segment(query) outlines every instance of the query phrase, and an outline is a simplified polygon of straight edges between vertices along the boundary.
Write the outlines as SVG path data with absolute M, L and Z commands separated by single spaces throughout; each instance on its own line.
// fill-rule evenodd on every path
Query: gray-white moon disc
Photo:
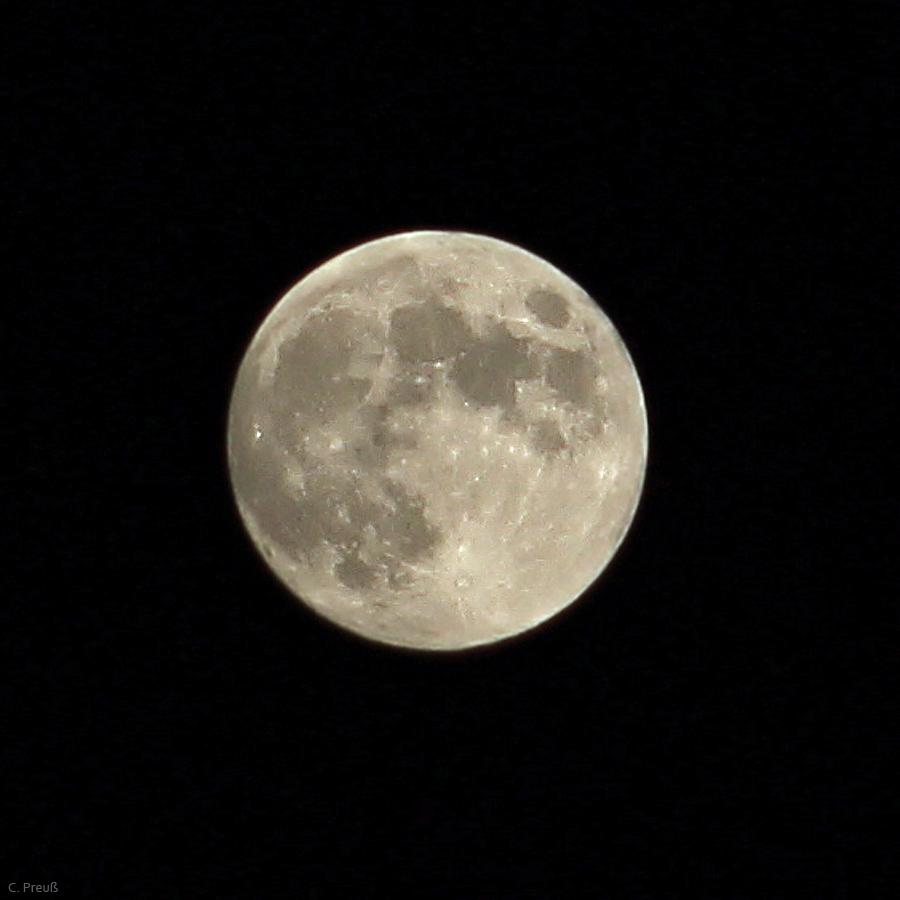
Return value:
M 606 567 L 631 524 L 643 484 L 647 449 L 647 424 L 641 388 L 631 359 L 610 320 L 581 288 L 548 262 L 508 242 L 470 233 L 423 231 L 388 236 L 356 247 L 325 262 L 290 289 L 262 322 L 239 367 L 228 413 L 228 460 L 235 498 L 250 537 L 280 581 L 321 616 L 368 639 L 411 648 L 451 650 L 492 642 L 527 631 L 575 601 Z

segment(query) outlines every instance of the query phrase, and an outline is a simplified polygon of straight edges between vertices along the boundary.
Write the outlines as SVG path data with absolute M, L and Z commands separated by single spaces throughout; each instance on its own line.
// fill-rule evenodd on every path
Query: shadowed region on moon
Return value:
M 476 235 L 424 232 L 377 240 L 335 258 L 289 291 L 257 333 L 238 372 L 229 419 L 229 466 L 238 507 L 270 566 L 298 597 L 328 618 L 364 636 L 396 645 L 446 650 L 493 641 L 532 628 L 572 602 L 608 562 L 631 521 L 642 482 L 646 449 L 646 426 L 640 389 L 630 359 L 600 310 L 577 287 L 549 265 L 514 246 Z

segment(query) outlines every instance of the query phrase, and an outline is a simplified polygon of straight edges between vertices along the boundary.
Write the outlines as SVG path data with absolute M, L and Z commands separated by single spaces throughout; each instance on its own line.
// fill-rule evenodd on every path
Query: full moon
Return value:
M 456 650 L 499 641 L 536 627 L 576 601 L 607 567 L 632 522 L 644 480 L 647 451 L 647 424 L 642 391 L 633 363 L 613 324 L 586 292 L 554 266 L 524 249 L 491 237 L 461 232 L 417 231 L 380 238 L 339 254 L 308 274 L 279 300 L 257 330 L 237 371 L 228 417 L 228 466 L 237 507 L 251 539 L 278 579 L 302 602 L 326 619 L 364 638 L 390 645 L 428 650 Z

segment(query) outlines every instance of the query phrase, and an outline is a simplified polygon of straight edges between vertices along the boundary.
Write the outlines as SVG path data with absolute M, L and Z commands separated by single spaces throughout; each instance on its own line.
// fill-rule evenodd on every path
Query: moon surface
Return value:
M 645 476 L 648 428 L 641 387 L 629 354 L 606 314 L 579 286 L 548 262 L 512 244 L 487 236 L 459 232 L 419 231 L 383 237 L 339 254 L 307 275 L 276 304 L 254 336 L 237 372 L 228 418 L 228 463 L 236 504 L 252 540 L 278 578 L 314 612 L 364 638 L 396 646 L 433 650 L 455 650 L 502 640 L 537 626 L 574 602 L 608 565 L 633 520 Z

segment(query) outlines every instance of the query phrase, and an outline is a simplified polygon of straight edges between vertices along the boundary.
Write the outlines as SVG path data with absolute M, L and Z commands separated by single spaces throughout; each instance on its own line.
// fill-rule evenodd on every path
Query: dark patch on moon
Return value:
M 409 365 L 446 360 L 460 353 L 471 339 L 471 334 L 460 312 L 431 299 L 423 303 L 409 304 L 398 307 L 391 313 L 389 338 L 401 360 Z
M 314 467 L 307 471 L 304 488 L 292 498 L 274 488 L 262 498 L 255 510 L 260 526 L 285 546 L 311 560 L 316 551 L 327 544 L 335 548 L 340 558 L 334 567 L 334 576 L 352 590 L 368 590 L 381 578 L 393 590 L 399 590 L 411 580 L 403 571 L 408 564 L 426 557 L 441 539 L 441 532 L 426 517 L 424 499 L 396 481 L 384 478 L 366 490 L 355 477 L 327 473 Z M 367 539 L 371 545 L 371 558 L 361 559 L 360 548 Z
M 440 538 L 440 531 L 427 520 L 424 510 L 425 506 L 423 498 L 411 493 L 400 483 L 386 478 L 382 483 L 389 500 L 389 511 L 380 524 L 376 524 L 380 536 L 403 560 L 412 561 L 420 559 L 438 543 Z
M 535 449 L 543 453 L 556 453 L 566 447 L 566 442 L 557 424 L 550 419 L 546 419 L 537 423 L 532 430 L 531 441 Z
M 418 446 L 414 433 L 406 429 L 401 429 L 391 422 L 391 410 L 387 405 L 382 404 L 375 406 L 363 406 L 359 412 L 367 437 L 357 444 L 353 449 L 358 461 L 369 468 L 382 468 L 387 464 L 390 451 L 395 448 L 414 449 Z
M 599 373 L 599 368 L 594 360 L 584 352 L 553 347 L 547 359 L 547 382 L 561 397 L 584 409 L 591 407 L 596 395 L 595 381 Z
M 544 289 L 535 289 L 529 293 L 525 299 L 526 306 L 536 317 L 540 322 L 555 328 L 561 328 L 569 322 L 570 316 L 565 299 L 557 293 Z
M 476 339 L 460 354 L 450 374 L 451 379 L 465 398 L 479 405 L 496 406 L 510 410 L 516 403 L 515 381 L 519 379 L 531 378 L 538 372 L 529 350 L 530 344 L 528 340 L 513 337 L 505 327 L 496 325 L 485 339 Z
M 434 396 L 435 389 L 433 375 L 421 373 L 414 369 L 404 371 L 391 382 L 388 392 L 388 401 L 394 406 L 413 406 L 428 403 Z
M 388 456 L 386 448 L 378 446 L 369 441 L 365 441 L 358 444 L 352 449 L 358 463 L 365 468 L 370 469 L 381 469 L 387 464 Z
M 335 566 L 335 575 L 346 587 L 356 590 L 362 590 L 372 587 L 377 579 L 377 573 L 375 569 L 367 564 L 356 554 L 349 552 L 344 554 L 342 558 Z
M 281 545 L 303 553 L 312 549 L 321 541 L 321 529 L 315 529 L 307 519 L 306 510 L 292 498 L 282 493 L 278 487 L 269 486 L 267 490 L 260 490 L 254 499 L 253 510 L 258 523 L 263 533 L 271 536 Z
M 397 591 L 409 588 L 413 585 L 413 580 L 412 575 L 409 569 L 400 566 L 390 559 L 387 565 L 387 581 L 388 587 L 392 590 Z
M 276 406 L 281 415 L 297 412 L 324 421 L 335 418 L 338 414 L 359 404 L 371 388 L 372 378 L 349 374 L 351 359 L 359 353 L 360 337 L 373 326 L 372 317 L 341 308 L 325 310 L 311 317 L 299 333 L 279 347 L 273 391 Z M 367 362 L 372 371 L 377 367 L 380 357 L 372 356 Z
M 307 488 L 297 499 L 294 519 L 295 523 L 295 542 L 298 548 L 308 553 L 326 541 L 338 545 L 350 545 L 358 541 L 360 528 L 359 519 L 367 514 L 359 496 L 354 494 L 350 484 L 342 483 L 339 479 L 320 476 L 309 478 Z

